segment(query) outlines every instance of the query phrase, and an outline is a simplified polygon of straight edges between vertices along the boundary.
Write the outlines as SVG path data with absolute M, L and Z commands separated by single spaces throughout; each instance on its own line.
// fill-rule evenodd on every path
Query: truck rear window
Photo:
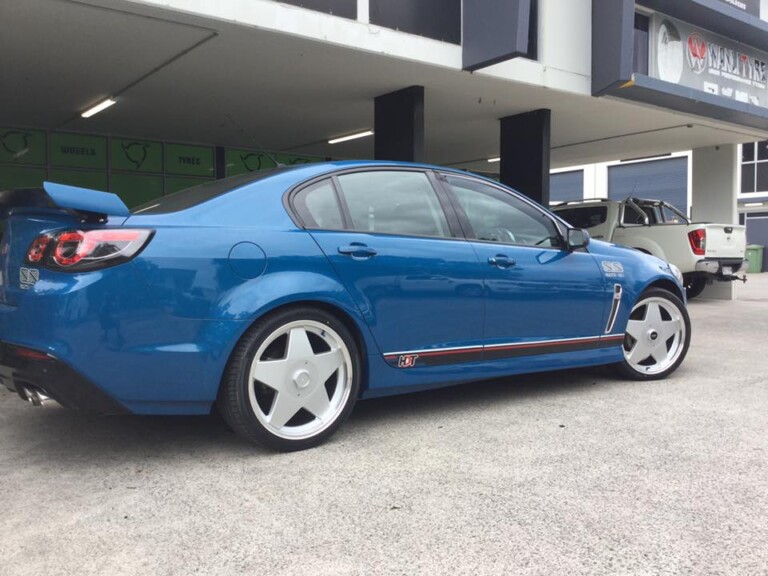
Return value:
M 576 228 L 589 228 L 600 225 L 606 221 L 607 217 L 607 206 L 596 205 L 594 206 L 570 207 L 556 210 L 557 215 Z

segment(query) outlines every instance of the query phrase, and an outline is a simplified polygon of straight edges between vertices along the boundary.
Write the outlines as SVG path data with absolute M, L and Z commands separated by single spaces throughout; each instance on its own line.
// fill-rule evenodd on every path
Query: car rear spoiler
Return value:
M 103 220 L 110 216 L 126 218 L 130 216 L 130 211 L 121 199 L 113 193 L 66 185 L 49 182 L 44 182 L 42 188 L 17 189 L 0 191 L 0 219 L 6 219 L 13 208 L 29 208 L 62 209 L 76 214 L 89 220 Z

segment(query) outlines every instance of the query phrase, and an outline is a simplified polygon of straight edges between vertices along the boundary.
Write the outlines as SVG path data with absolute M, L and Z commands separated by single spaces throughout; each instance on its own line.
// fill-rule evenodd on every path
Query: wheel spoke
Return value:
M 288 374 L 288 362 L 285 360 L 269 360 L 267 361 L 258 361 L 254 364 L 251 376 L 253 380 L 257 380 L 262 383 L 279 392 L 283 391 L 289 379 Z
M 639 320 L 630 320 L 627 325 L 626 332 L 636 340 L 639 341 L 643 338 L 645 331 L 646 324 L 645 321 Z
M 664 344 L 660 345 L 653 348 L 649 350 L 651 356 L 657 364 L 661 364 L 665 362 L 669 355 Z
M 326 391 L 325 386 L 318 386 L 311 396 L 308 397 L 304 403 L 303 408 L 310 412 L 319 419 L 321 419 L 326 416 L 330 408 L 330 402 Z
M 267 416 L 267 420 L 269 424 L 277 428 L 282 428 L 298 411 L 301 407 L 297 401 L 287 393 L 276 393 L 270 412 Z
M 304 358 L 309 358 L 314 356 L 314 352 L 311 346 L 306 330 L 301 327 L 290 329 L 286 358 L 286 360 L 294 360 Z
M 655 326 L 661 325 L 662 321 L 661 310 L 659 304 L 655 302 L 649 302 L 646 307 L 645 321 L 646 325 Z
M 662 325 L 662 338 L 663 342 L 667 342 L 670 338 L 676 335 L 681 332 L 683 325 L 682 319 L 672 319 L 674 320 L 663 322 Z
M 313 362 L 317 370 L 318 378 L 321 383 L 323 383 L 335 372 L 343 365 L 344 359 L 343 355 L 340 349 L 336 349 L 325 353 L 319 354 L 314 357 Z
M 646 344 L 641 340 L 637 340 L 634 346 L 629 355 L 628 359 L 632 364 L 637 364 L 645 359 L 650 355 L 650 351 Z

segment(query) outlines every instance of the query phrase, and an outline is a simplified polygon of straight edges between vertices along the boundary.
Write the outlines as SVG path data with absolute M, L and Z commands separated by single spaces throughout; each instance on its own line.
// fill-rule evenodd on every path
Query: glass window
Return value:
M 755 143 L 747 143 L 742 145 L 742 162 L 751 162 L 755 160 Z
M 631 206 L 627 205 L 624 210 L 624 213 L 622 219 L 622 224 L 627 225 L 645 225 L 647 215 Z
M 741 193 L 751 193 L 755 192 L 755 163 L 749 163 L 741 165 Z
M 294 207 L 307 228 L 334 229 L 344 229 L 343 220 L 334 188 L 330 180 L 325 180 L 302 189 L 294 199 Z
M 472 230 L 472 237 L 479 240 L 509 244 L 557 247 L 561 246 L 560 236 L 554 223 L 546 213 L 511 195 L 489 185 L 465 178 L 448 176 L 447 181 L 466 215 Z
M 352 173 L 339 176 L 338 181 L 351 218 L 351 225 L 354 230 L 390 234 L 445 237 L 451 236 L 446 219 L 435 192 L 426 174 L 420 172 L 391 170 Z
M 557 209 L 555 213 L 574 227 L 588 229 L 599 225 L 605 223 L 607 216 L 607 206 L 596 205 L 595 206 L 573 207 Z
M 757 143 L 757 160 L 768 160 L 768 141 L 762 141 Z
M 757 163 L 756 186 L 756 191 L 761 192 L 768 191 L 768 162 Z

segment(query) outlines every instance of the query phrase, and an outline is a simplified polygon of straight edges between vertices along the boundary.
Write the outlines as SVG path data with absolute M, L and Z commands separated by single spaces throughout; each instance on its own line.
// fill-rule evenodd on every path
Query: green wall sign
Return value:
M 43 131 L 8 128 L 4 128 L 0 127 L 0 163 L 4 163 L 30 165 L 44 165 L 46 162 L 46 135 Z
M 106 170 L 107 166 L 106 138 L 99 136 L 88 136 L 73 134 L 52 133 L 50 137 L 50 162 L 53 167 L 80 168 Z
M 206 176 L 211 178 L 215 176 L 214 165 L 214 152 L 212 147 L 175 144 L 166 144 L 166 173 L 187 176 Z
M 319 158 L 281 154 L 271 155 L 263 152 L 241 149 L 227 148 L 225 152 L 225 170 L 226 176 L 231 176 L 248 172 L 255 172 L 261 170 L 272 168 L 276 166 L 274 158 L 281 164 L 289 166 L 320 161 Z
M 161 173 L 163 169 L 163 148 L 162 143 L 131 139 L 112 138 L 110 158 L 112 170 L 126 171 L 130 172 Z

